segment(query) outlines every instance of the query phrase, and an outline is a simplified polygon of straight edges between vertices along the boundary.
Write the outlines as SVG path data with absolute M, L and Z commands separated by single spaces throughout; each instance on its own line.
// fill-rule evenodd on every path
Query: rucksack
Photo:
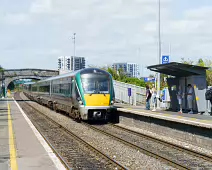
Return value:
M 208 100 L 212 100 L 212 88 L 211 88 L 207 90 L 205 94 L 205 99 Z

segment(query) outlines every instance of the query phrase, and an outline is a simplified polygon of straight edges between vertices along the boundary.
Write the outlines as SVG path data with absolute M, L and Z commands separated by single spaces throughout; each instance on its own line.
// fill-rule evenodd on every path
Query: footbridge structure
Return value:
M 7 88 L 10 83 L 15 80 L 22 79 L 35 79 L 39 80 L 46 79 L 46 78 L 59 75 L 59 71 L 57 70 L 38 69 L 5 69 L 2 73 L 0 77 L 0 78 L 3 83 L 5 88 Z

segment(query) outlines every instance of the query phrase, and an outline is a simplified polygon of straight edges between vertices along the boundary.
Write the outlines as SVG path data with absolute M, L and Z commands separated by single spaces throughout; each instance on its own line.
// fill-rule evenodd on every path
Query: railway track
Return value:
M 95 148 L 91 145 L 64 127 L 59 124 L 54 120 L 53 120 L 26 102 L 18 102 L 22 108 L 30 118 L 30 119 L 34 125 L 44 138 L 56 154 L 60 159 L 62 163 L 66 166 L 67 169 L 102 169 L 100 170 L 107 169 L 114 169 L 118 170 L 127 169 L 127 168 L 123 166 L 112 158 Z M 16 93 L 14 97 L 18 100 L 22 100 L 20 93 Z
M 106 125 L 92 125 L 82 122 L 84 125 L 92 129 L 110 137 L 135 149 L 136 149 L 150 156 L 163 161 L 169 165 L 178 169 L 212 169 L 212 157 L 209 156 L 201 153 L 178 146 L 174 144 L 157 139 L 149 136 L 132 131 L 119 126 L 110 124 Z
M 134 149 L 138 150 L 144 153 L 145 154 L 162 161 L 166 163 L 166 164 L 178 169 L 212 169 L 212 158 L 209 156 L 181 147 L 178 146 L 171 143 L 165 142 L 161 140 L 156 139 L 152 137 L 135 132 L 112 124 L 104 125 L 98 126 L 100 125 L 92 125 L 82 122 L 85 126 L 116 140 L 120 142 L 125 145 L 129 146 Z

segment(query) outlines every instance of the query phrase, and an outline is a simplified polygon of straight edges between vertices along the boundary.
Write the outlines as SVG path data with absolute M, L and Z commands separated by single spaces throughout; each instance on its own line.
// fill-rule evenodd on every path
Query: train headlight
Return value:
M 111 105 L 115 104 L 114 103 L 113 99 L 111 102 Z
M 83 105 L 83 103 L 80 99 L 79 104 L 82 105 Z

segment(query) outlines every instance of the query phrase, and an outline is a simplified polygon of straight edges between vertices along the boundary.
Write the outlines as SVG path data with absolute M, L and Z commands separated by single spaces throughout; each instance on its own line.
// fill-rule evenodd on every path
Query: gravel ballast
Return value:
M 68 117 L 64 115 L 55 112 L 49 109 L 34 102 L 30 102 L 31 105 L 36 108 L 49 117 L 54 120 L 57 120 L 57 122 L 71 131 L 99 150 L 103 151 L 104 153 L 113 158 L 120 163 L 130 169 L 162 169 L 176 169 L 174 168 L 169 166 L 162 162 L 158 161 L 158 160 L 148 156 L 136 150 L 110 138 L 83 125 L 74 121 Z M 21 96 L 23 99 L 27 99 L 22 93 Z

